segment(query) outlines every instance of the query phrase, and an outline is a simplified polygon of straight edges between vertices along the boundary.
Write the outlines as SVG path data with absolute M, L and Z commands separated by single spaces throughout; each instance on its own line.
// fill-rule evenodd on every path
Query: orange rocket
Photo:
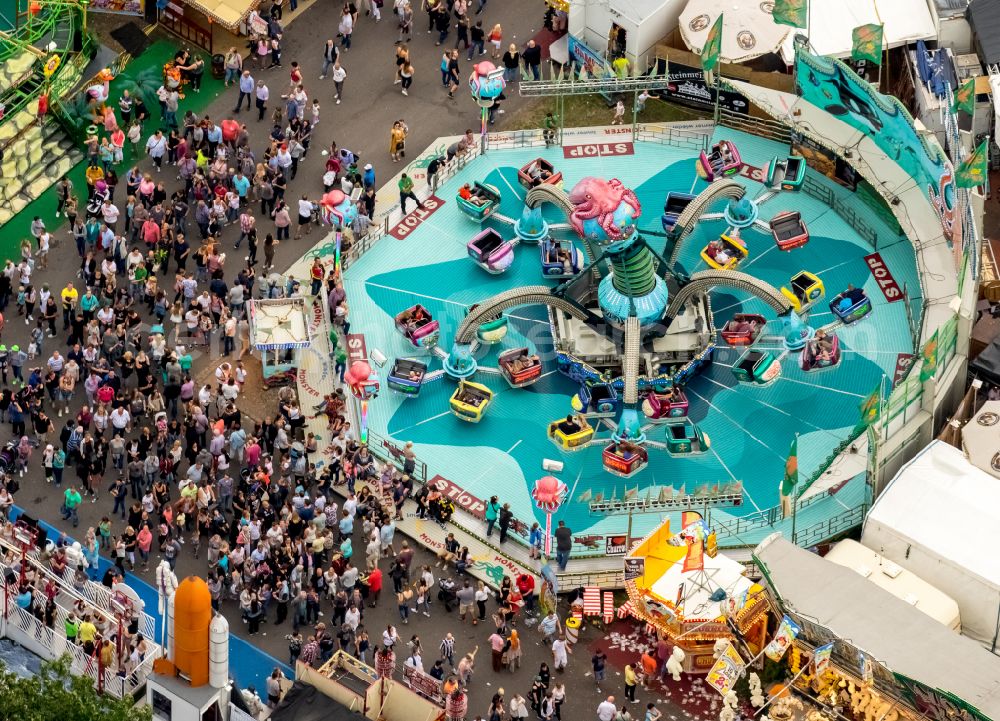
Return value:
M 171 600 L 172 611 L 171 615 L 172 630 L 168 651 L 170 655 L 169 661 L 159 660 L 154 667 L 155 672 L 167 675 L 179 675 L 187 680 L 193 688 L 209 684 L 209 664 L 210 628 L 213 618 L 210 593 L 206 581 L 200 577 L 189 576 L 179 584 Z

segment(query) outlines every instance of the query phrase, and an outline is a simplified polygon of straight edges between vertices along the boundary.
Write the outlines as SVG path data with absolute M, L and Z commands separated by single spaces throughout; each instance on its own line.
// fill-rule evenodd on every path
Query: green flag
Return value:
M 974 110 L 975 100 L 975 78 L 970 78 L 959 88 L 954 97 L 954 102 L 952 110 L 955 112 L 962 110 L 971 116 Z
M 977 187 L 985 184 L 987 179 L 988 139 L 982 142 L 958 167 L 955 172 L 956 183 L 958 187 L 965 188 Z
M 938 364 L 938 332 L 936 329 L 934 334 L 930 337 L 924 346 L 922 352 L 922 365 L 920 373 L 920 381 L 924 382 L 931 378 L 935 375 Z
M 705 44 L 701 52 L 701 64 L 704 71 L 709 72 L 714 71 L 718 64 L 721 52 L 723 16 L 721 12 L 717 19 L 708 33 Z
M 797 435 L 793 440 L 790 448 L 789 455 L 786 461 L 784 475 L 780 487 L 780 492 L 781 496 L 786 497 L 791 496 L 798 481 L 797 439 Z
M 852 32 L 852 60 L 866 60 L 881 66 L 883 35 L 883 26 L 879 24 L 867 24 L 855 28 Z
M 808 6 L 808 0 L 775 0 L 773 10 L 773 19 L 776 24 L 781 24 L 804 29 L 807 28 Z
M 868 395 L 860 405 L 861 417 L 861 424 L 864 426 L 869 426 L 875 423 L 879 418 L 881 414 L 882 398 L 882 382 L 880 381 L 879 385 Z

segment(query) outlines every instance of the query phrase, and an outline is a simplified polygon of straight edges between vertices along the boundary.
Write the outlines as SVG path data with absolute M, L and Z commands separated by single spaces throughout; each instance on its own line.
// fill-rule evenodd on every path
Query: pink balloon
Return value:
M 475 65 L 475 70 L 478 75 L 486 76 L 491 72 L 496 69 L 495 65 L 489 61 L 482 61 Z
M 346 196 L 341 190 L 333 189 L 322 196 L 321 205 L 329 207 L 335 207 L 345 200 Z

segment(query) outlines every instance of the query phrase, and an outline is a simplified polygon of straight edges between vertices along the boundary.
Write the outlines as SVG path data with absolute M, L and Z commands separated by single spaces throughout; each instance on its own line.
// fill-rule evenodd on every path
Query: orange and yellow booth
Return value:
M 763 648 L 767 626 L 767 601 L 763 588 L 746 577 L 744 565 L 717 552 L 714 533 L 696 511 L 682 513 L 682 529 L 672 534 L 670 520 L 666 520 L 625 556 L 625 584 L 633 615 L 654 627 L 659 635 L 685 651 L 684 671 L 694 673 L 707 673 L 714 664 L 713 650 L 716 640 L 733 638 L 725 619 L 729 615 L 754 654 Z

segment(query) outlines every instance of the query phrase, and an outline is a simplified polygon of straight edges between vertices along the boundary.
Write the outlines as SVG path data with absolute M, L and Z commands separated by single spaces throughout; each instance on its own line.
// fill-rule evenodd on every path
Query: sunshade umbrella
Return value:
M 778 50 L 787 36 L 795 28 L 775 23 L 772 15 L 774 2 L 769 0 L 690 0 L 680 16 L 680 30 L 685 43 L 693 53 L 701 53 L 709 32 L 721 12 L 723 16 L 721 51 L 720 60 L 725 63 L 737 63 L 746 61 Z
M 1000 401 L 987 401 L 980 410 L 962 429 L 962 443 L 971 463 L 983 470 L 995 476 L 1000 478 Z

